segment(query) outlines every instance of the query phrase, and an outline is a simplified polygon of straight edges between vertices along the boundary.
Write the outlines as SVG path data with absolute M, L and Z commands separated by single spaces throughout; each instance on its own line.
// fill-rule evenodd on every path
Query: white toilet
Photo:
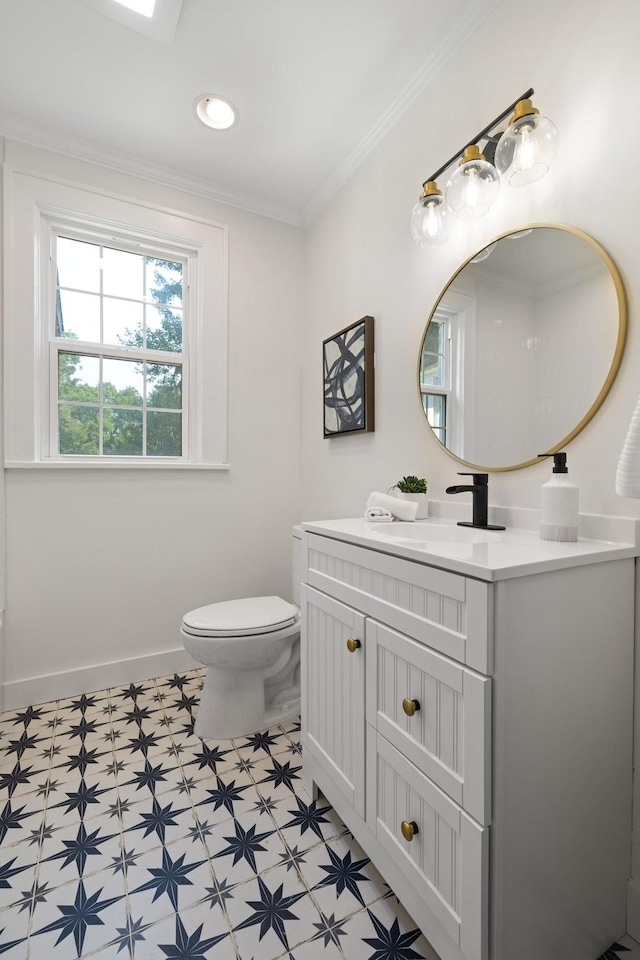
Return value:
M 301 528 L 294 526 L 292 583 L 294 604 L 275 596 L 247 598 L 216 603 L 198 608 L 185 614 L 180 628 L 184 646 L 194 659 L 208 667 L 195 722 L 195 732 L 204 739 L 224 739 L 248 735 L 298 716 L 300 712 L 300 631 L 299 604 Z

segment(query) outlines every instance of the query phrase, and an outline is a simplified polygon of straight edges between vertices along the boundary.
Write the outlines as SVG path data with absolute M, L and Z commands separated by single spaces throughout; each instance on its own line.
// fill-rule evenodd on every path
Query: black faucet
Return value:
M 459 521 L 457 525 L 495 530 L 504 530 L 505 526 L 488 524 L 488 473 L 472 473 L 460 472 L 459 476 L 473 476 L 473 484 L 460 484 L 447 487 L 445 493 L 450 494 L 456 494 L 466 492 L 471 492 L 473 497 L 472 510 L 472 522 L 464 521 Z

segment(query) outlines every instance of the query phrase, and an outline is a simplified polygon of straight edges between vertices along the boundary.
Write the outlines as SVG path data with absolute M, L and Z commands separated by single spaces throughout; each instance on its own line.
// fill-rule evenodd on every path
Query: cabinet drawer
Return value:
M 491 679 L 481 676 L 373 620 L 366 620 L 367 638 L 367 720 L 404 755 L 477 820 L 483 825 L 490 823 L 491 757 Z M 416 711 L 409 717 L 404 708 Z
M 438 923 L 469 960 L 486 960 L 488 952 L 488 828 L 478 825 L 376 731 L 368 727 L 368 794 L 373 800 L 368 807 L 368 820 L 382 847 L 402 868 L 408 880 Z M 402 821 L 416 826 L 418 830 L 410 842 L 402 834 Z
M 492 600 L 493 585 L 419 563 L 307 532 L 303 537 L 303 561 L 306 568 L 305 582 L 319 589 L 433 648 L 485 674 L 491 672 Z

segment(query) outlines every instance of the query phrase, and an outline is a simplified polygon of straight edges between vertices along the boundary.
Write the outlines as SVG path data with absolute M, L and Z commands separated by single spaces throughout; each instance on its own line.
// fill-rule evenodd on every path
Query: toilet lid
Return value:
M 236 636 L 253 635 L 273 632 L 286 628 L 294 623 L 298 613 L 298 608 L 276 596 L 237 599 L 211 604 L 190 611 L 183 617 L 183 629 L 190 634 L 209 636 Z

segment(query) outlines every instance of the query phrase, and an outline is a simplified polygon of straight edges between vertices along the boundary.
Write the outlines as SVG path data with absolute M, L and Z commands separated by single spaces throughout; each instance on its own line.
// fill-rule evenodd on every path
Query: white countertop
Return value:
M 568 543 L 540 540 L 537 530 L 514 528 L 498 531 L 486 531 L 457 526 L 454 520 L 439 517 L 410 523 L 376 523 L 360 518 L 302 522 L 303 530 L 488 581 L 494 581 L 582 565 L 640 556 L 640 521 L 628 518 L 581 517 L 580 532 L 584 528 L 593 535 L 593 530 L 600 536 L 615 535 L 616 539 L 588 539 L 581 536 L 576 542 Z

